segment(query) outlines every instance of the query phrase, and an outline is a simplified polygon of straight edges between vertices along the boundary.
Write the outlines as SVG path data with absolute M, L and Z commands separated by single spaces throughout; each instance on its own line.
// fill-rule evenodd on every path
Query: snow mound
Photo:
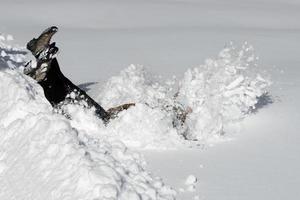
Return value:
M 135 102 L 139 105 L 132 107 L 128 111 L 121 113 L 118 119 L 109 124 L 109 130 L 103 130 L 110 134 L 114 130 L 114 136 L 119 138 L 128 145 L 143 148 L 176 148 L 187 144 L 190 145 L 196 143 L 197 145 L 211 143 L 219 140 L 230 125 L 240 121 L 248 115 L 254 110 L 260 98 L 266 94 L 268 88 L 271 84 L 265 73 L 261 71 L 257 63 L 258 58 L 255 56 L 253 47 L 246 43 L 240 48 L 236 48 L 231 44 L 220 52 L 216 58 L 206 60 L 205 64 L 193 69 L 189 69 L 184 75 L 181 81 L 176 81 L 176 77 L 171 80 L 163 81 L 148 73 L 144 67 L 132 65 L 120 72 L 120 74 L 109 79 L 106 84 L 91 92 L 92 94 L 99 103 L 107 108 L 125 103 Z M 186 113 L 185 124 L 178 120 L 178 112 Z
M 7 48 L 2 45 L 0 50 L 7 54 L 0 57 L 0 154 L 0 199 L 22 199 L 26 200 L 55 199 L 59 200 L 122 199 L 126 200 L 155 199 L 175 199 L 175 191 L 166 185 L 158 178 L 153 178 L 145 169 L 145 161 L 139 154 L 132 152 L 121 142 L 115 139 L 95 138 L 82 127 L 77 129 L 71 122 L 61 115 L 55 114 L 51 106 L 44 97 L 42 89 L 35 81 L 21 73 L 18 69 L 9 69 L 18 67 L 15 63 L 23 63 L 23 60 L 18 60 L 23 55 L 23 50 Z M 98 119 L 99 127 L 103 126 L 102 122 Z M 81 109 L 81 113 L 90 112 Z M 102 131 L 98 128 L 95 132 Z

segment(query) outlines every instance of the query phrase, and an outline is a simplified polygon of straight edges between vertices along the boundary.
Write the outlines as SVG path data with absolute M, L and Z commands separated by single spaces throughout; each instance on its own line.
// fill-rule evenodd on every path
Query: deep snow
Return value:
M 90 91 L 90 92 L 100 104 L 107 108 L 130 102 L 134 102 L 138 104 L 126 112 L 121 113 L 118 119 L 110 123 L 106 132 L 120 139 L 130 146 L 142 148 L 147 148 L 164 149 L 181 147 L 184 143 L 188 145 L 197 145 L 210 144 L 225 138 L 221 137 L 226 131 L 230 127 L 252 113 L 261 102 L 263 96 L 268 96 L 267 91 L 270 81 L 264 78 L 266 75 L 257 64 L 257 58 L 251 45 L 245 44 L 241 48 L 237 48 L 231 45 L 221 51 L 215 59 L 207 59 L 203 65 L 192 69 L 188 69 L 181 80 L 174 79 L 165 81 L 157 78 L 149 73 L 146 69 L 132 65 L 120 72 L 119 76 L 114 76 L 98 88 Z M 178 111 L 181 116 L 183 111 L 188 113 L 184 124 L 177 119 Z
M 281 0 L 241 1 L 232 0 L 224 2 L 205 0 L 172 1 L 167 0 L 141 1 L 130 0 L 116 1 L 71 1 L 57 1 L 45 2 L 29 1 L 25 3 L 15 1 L 1 0 L 0 32 L 13 33 L 18 44 L 24 44 L 35 35 L 46 27 L 54 24 L 61 27 L 61 31 L 56 38 L 61 49 L 59 59 L 64 72 L 76 83 L 81 83 L 98 81 L 102 84 L 113 75 L 117 75 L 124 67 L 131 63 L 144 64 L 151 72 L 169 77 L 173 73 L 180 78 L 188 68 L 199 65 L 207 58 L 215 57 L 216 53 L 226 44 L 232 40 L 239 44 L 246 40 L 253 44 L 260 58 L 259 66 L 271 73 L 273 83 L 270 92 L 276 99 L 275 103 L 247 119 L 240 125 L 239 134 L 226 133 L 226 138 L 234 139 L 207 149 L 188 151 L 152 151 L 144 152 L 148 161 L 147 168 L 162 177 L 171 185 L 178 189 L 180 199 L 254 199 L 295 199 L 300 195 L 297 187 L 300 183 L 299 164 L 299 100 L 299 39 L 299 12 L 300 6 L 298 0 Z M 187 177 L 192 174 L 198 178 L 195 192 L 187 191 L 184 183 Z M 56 9 L 55 15 L 49 14 Z
M 0 151 L 0 199 L 26 199 L 30 200 L 51 199 L 122 199 L 174 199 L 176 192 L 166 185 L 158 178 L 153 177 L 145 169 L 145 162 L 139 154 L 131 151 L 117 138 L 108 140 L 90 137 L 85 130 L 77 129 L 64 117 L 55 113 L 49 102 L 45 99 L 42 88 L 32 79 L 21 73 L 21 69 L 16 66 L 22 62 L 24 51 L 4 44 L 2 39 L 0 44 L 1 53 L 0 62 L 8 63 L 8 67 L 1 63 L 0 78 Z
M 162 84 L 149 77 L 143 68 L 132 65 L 110 80 L 98 91 L 100 99 L 95 98 L 106 107 L 115 106 L 122 103 L 135 102 L 135 107 L 121 113 L 106 126 L 89 110 L 78 105 L 67 104 L 61 107 L 71 120 L 64 119 L 63 115 L 57 115 L 58 110 L 53 110 L 45 98 L 41 87 L 33 80 L 22 73 L 26 62 L 32 58 L 24 48 L 6 44 L 12 40 L 11 36 L 2 35 L 0 39 L 1 55 L 1 86 L 0 90 L 1 134 L 1 161 L 0 170 L 1 198 L 46 199 L 175 199 L 176 191 L 165 185 L 161 180 L 153 178 L 145 169 L 144 159 L 138 154 L 131 153 L 123 143 L 130 147 L 146 149 L 177 149 L 193 143 L 200 145 L 212 143 L 211 138 L 222 137 L 227 126 L 240 121 L 246 116 L 250 115 L 259 102 L 259 98 L 264 95 L 269 84 L 257 71 L 256 60 L 252 47 L 246 44 L 239 50 L 232 46 L 221 51 L 215 60 L 207 60 L 204 65 L 187 71 L 182 81 L 177 84 L 173 81 Z M 189 110 L 185 123 L 176 120 L 176 114 L 180 108 Z M 187 190 L 191 192 L 195 191 L 196 177 L 190 176 L 186 182 Z

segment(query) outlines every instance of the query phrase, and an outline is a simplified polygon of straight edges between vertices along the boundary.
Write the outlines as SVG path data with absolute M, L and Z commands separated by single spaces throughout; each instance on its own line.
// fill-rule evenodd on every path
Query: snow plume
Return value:
M 135 148 L 160 149 L 165 149 L 176 148 L 182 146 L 184 141 L 183 138 L 173 126 L 174 113 L 170 111 L 175 103 L 172 96 L 173 94 L 173 83 L 163 84 L 159 83 L 159 80 L 145 70 L 143 67 L 131 65 L 123 71 L 121 71 L 119 76 L 112 77 L 103 87 L 94 92 L 97 101 L 106 108 L 108 108 L 122 104 L 134 102 L 136 106 L 132 107 L 126 111 L 121 112 L 118 116 L 118 118 L 111 121 L 103 132 L 104 134 L 119 138 L 128 145 Z M 171 87 L 166 87 L 167 84 Z
M 0 195 L 0 199 L 20 199 L 29 200 L 52 199 L 63 200 L 122 199 L 126 200 L 155 199 L 175 199 L 175 192 L 167 186 L 158 178 L 153 178 L 145 169 L 145 162 L 140 155 L 131 151 L 121 142 L 115 139 L 95 138 L 82 127 L 77 129 L 64 116 L 54 113 L 51 106 L 44 97 L 42 89 L 35 81 L 15 69 L 9 69 L 5 64 L 0 71 Z M 1 47 L 3 51 L 9 52 L 11 51 Z M 98 123 L 100 127 L 102 123 L 99 119 Z M 1 61 L 5 60 L 1 55 Z M 102 131 L 99 129 L 94 132 Z
M 266 94 L 266 90 L 270 83 L 269 81 L 259 74 L 259 69 L 256 63 L 258 58 L 254 55 L 253 48 L 245 43 L 240 50 L 231 45 L 221 51 L 216 59 L 210 59 L 206 60 L 205 64 L 193 69 L 189 69 L 185 74 L 183 79 L 180 83 L 179 91 L 176 99 L 186 107 L 192 108 L 192 113 L 187 116 L 187 126 L 189 127 L 188 138 L 201 140 L 205 140 L 212 136 L 216 136 L 222 134 L 227 125 L 240 120 L 244 118 L 250 111 L 254 109 L 260 97 Z
M 150 107 L 154 107 L 162 104 L 166 104 L 170 99 L 172 94 L 174 82 L 168 82 L 171 87 L 166 87 L 166 84 L 160 83 L 159 79 L 152 74 L 147 71 L 143 66 L 130 65 L 129 67 L 120 72 L 118 76 L 111 77 L 107 83 L 98 90 L 96 98 L 103 106 L 107 108 L 119 105 L 125 102 L 134 102 L 143 103 L 149 105 Z
M 229 125 L 233 123 L 241 120 L 251 112 L 255 107 L 260 97 L 266 94 L 270 82 L 265 78 L 257 64 L 257 58 L 254 53 L 253 47 L 246 43 L 239 49 L 235 48 L 232 44 L 222 50 L 216 58 L 206 60 L 205 64 L 193 69 L 189 69 L 184 75 L 182 80 L 176 83 L 175 79 L 163 83 L 150 74 L 142 67 L 132 65 L 125 69 L 117 76 L 113 77 L 102 87 L 94 93 L 99 103 L 107 108 L 121 104 L 134 102 L 139 104 L 135 107 L 131 107 L 128 111 L 121 113 L 119 118 L 114 121 L 109 125 L 110 131 L 116 129 L 115 134 L 119 137 L 127 144 L 142 147 L 158 146 L 158 148 L 180 147 L 181 145 L 195 143 L 200 144 L 213 142 L 221 136 Z M 185 119 L 180 119 L 183 115 Z

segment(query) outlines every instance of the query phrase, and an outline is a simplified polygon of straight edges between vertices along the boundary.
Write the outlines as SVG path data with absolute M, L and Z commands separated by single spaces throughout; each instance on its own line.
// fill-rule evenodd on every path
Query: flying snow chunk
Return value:
M 5 41 L 6 40 L 5 37 L 6 36 L 0 35 L 0 41 Z
M 185 184 L 187 185 L 191 185 L 196 184 L 197 180 L 197 179 L 198 178 L 193 175 L 189 175 L 186 179 Z
M 7 41 L 11 41 L 14 40 L 14 39 L 12 35 L 7 35 L 6 38 Z

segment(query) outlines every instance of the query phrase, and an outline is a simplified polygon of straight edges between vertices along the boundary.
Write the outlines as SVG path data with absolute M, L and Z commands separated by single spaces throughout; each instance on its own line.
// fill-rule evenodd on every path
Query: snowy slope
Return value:
M 52 108 L 45 98 L 41 87 L 35 81 L 21 73 L 18 69 L 12 69 L 2 63 L 8 63 L 11 67 L 15 66 L 13 62 L 20 63 L 24 57 L 22 50 L 3 45 L 1 40 L 1 46 L 0 95 L 0 189 L 0 200 L 19 199 L 37 200 L 46 199 L 70 200 L 79 199 L 85 200 L 94 199 L 174 199 L 176 192 L 166 185 L 158 178 L 153 178 L 145 169 L 145 162 L 139 154 L 132 152 L 121 142 L 116 139 L 112 140 L 99 139 L 91 137 L 84 131 L 77 129 L 67 120 L 63 116 L 53 113 Z
M 298 0 L 254 0 L 239 1 L 235 0 L 223 1 L 199 0 L 131 0 L 113 1 L 109 0 L 71 1 L 40 1 L 30 0 L 25 3 L 20 1 L 0 0 L 0 31 L 14 34 L 18 44 L 24 44 L 35 35 L 46 27 L 54 24 L 62 28 L 56 39 L 61 50 L 59 58 L 63 71 L 76 83 L 99 81 L 101 85 L 111 77 L 116 75 L 131 63 L 142 64 L 151 72 L 167 77 L 174 74 L 181 78 L 187 69 L 203 63 L 206 58 L 215 57 L 217 52 L 230 41 L 241 45 L 245 40 L 254 45 L 259 57 L 259 66 L 272 76 L 271 95 L 276 99 L 275 103 L 253 115 L 241 124 L 236 134 L 227 131 L 226 138 L 234 139 L 207 149 L 168 151 L 144 151 L 150 170 L 162 177 L 171 185 L 178 189 L 179 199 L 258 199 L 297 199 L 299 195 L 298 186 L 300 182 L 299 165 L 299 100 L 299 91 L 300 61 L 299 56 L 300 4 Z M 184 182 L 189 174 L 194 174 L 198 179 L 195 192 L 188 191 Z M 96 98 L 100 93 L 92 93 Z M 50 13 L 55 9 L 55 15 Z M 88 133 L 93 133 L 90 128 Z

